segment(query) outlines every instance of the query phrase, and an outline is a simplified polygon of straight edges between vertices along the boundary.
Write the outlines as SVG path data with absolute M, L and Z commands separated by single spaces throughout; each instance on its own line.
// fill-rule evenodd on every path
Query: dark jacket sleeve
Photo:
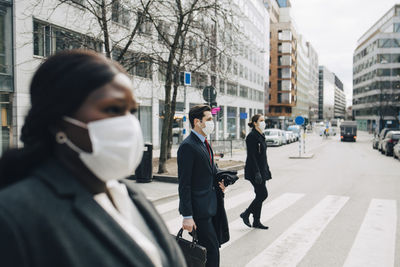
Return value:
M 28 266 L 26 261 L 27 257 L 24 252 L 23 245 L 23 240 L 19 235 L 16 223 L 11 221 L 12 219 L 9 214 L 6 214 L 4 210 L 0 206 L 0 256 L 1 266 L 6 267 L 21 266 L 19 267 Z
M 182 144 L 179 149 L 177 155 L 178 170 L 179 192 L 180 203 L 179 204 L 179 211 L 182 216 L 193 216 L 191 198 L 191 189 L 192 175 L 194 159 L 194 154 L 192 149 L 189 144 Z
M 248 156 L 253 164 L 254 169 L 254 173 L 260 172 L 260 169 L 257 162 L 258 162 L 257 157 L 257 140 L 253 135 L 249 134 L 246 139 L 246 143 L 248 154 Z

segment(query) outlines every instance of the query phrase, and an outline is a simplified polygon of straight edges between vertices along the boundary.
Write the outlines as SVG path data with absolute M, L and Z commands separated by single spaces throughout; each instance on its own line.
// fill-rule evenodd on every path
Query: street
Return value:
M 387 157 L 372 149 L 371 142 L 372 136 L 360 131 L 357 143 L 340 142 L 338 135 L 327 139 L 314 135 L 308 136 L 306 151 L 314 154 L 313 159 L 288 159 L 298 151 L 298 143 L 277 147 L 268 148 L 268 159 L 273 179 L 266 184 L 270 195 L 264 203 L 261 222 L 269 226 L 269 230 L 256 230 L 246 227 L 238 216 L 248 205 L 254 196 L 251 185 L 248 181 L 241 179 L 226 192 L 225 205 L 230 225 L 231 241 L 221 247 L 221 266 L 380 266 L 400 266 L 400 222 L 397 218 L 400 213 L 400 162 L 392 157 Z M 177 233 L 181 225 L 181 219 L 177 210 L 178 201 L 177 197 L 155 203 L 171 233 Z

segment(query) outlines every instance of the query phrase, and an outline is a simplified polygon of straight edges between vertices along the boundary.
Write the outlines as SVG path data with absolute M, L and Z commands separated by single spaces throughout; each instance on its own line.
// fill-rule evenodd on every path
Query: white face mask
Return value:
M 207 135 L 211 134 L 214 130 L 214 121 L 210 120 L 212 121 L 205 121 L 205 127 L 203 128 L 202 129 L 203 132 Z
M 64 120 L 77 126 L 88 129 L 89 135 L 92 145 L 92 154 L 84 151 L 71 142 L 64 133 L 57 133 L 57 142 L 61 143 L 65 143 L 72 149 L 78 153 L 80 158 L 85 165 L 90 170 L 100 179 L 105 182 L 112 180 L 125 178 L 132 174 L 140 163 L 143 153 L 144 144 L 142 132 L 139 121 L 134 115 L 129 114 L 127 115 L 94 121 L 87 124 L 69 117 L 64 117 Z
M 259 122 L 259 128 L 262 130 L 264 130 L 266 126 L 265 122 L 264 121 L 260 121 L 262 122 Z

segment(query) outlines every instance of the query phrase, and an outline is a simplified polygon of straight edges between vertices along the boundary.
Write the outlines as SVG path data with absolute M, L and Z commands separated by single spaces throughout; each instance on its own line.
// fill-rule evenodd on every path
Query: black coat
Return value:
M 192 216 L 199 219 L 214 217 L 217 211 L 217 203 L 215 183 L 215 176 L 217 172 L 215 164 L 211 164 L 209 155 L 206 147 L 196 135 L 192 132 L 181 144 L 178 150 L 177 157 L 178 169 L 179 191 L 180 202 L 179 205 L 179 211 L 182 216 Z
M 207 148 L 195 134 L 191 133 L 182 143 L 179 148 L 177 161 L 178 161 L 179 197 L 180 197 L 179 212 L 184 216 L 193 216 L 194 219 L 207 218 L 211 217 L 214 225 L 219 243 L 221 245 L 229 240 L 229 233 L 228 222 L 224 206 L 224 194 L 220 188 L 216 179 L 217 168 L 214 163 L 214 158 L 212 154 L 212 163 L 211 165 Z
M 246 138 L 247 155 L 245 169 L 245 179 L 253 181 L 257 172 L 259 172 L 264 180 L 268 180 L 272 178 L 267 161 L 267 152 L 266 154 L 267 146 L 264 134 L 259 133 L 258 131 L 253 128 Z
M 0 191 L 0 265 L 5 267 L 12 266 L 48 267 L 93 266 L 99 267 L 104 266 L 153 266 L 149 259 L 142 250 L 107 212 L 98 204 L 90 193 L 57 161 L 52 160 L 43 164 L 29 177 Z M 139 192 L 130 188 L 129 193 L 132 200 L 143 216 L 167 259 L 166 266 L 186 266 L 183 256 L 175 241 L 169 233 L 160 217 L 150 202 Z

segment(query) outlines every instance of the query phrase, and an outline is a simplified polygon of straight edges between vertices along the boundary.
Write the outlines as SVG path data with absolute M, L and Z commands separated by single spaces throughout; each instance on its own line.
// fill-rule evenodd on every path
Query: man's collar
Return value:
M 197 132 L 193 129 L 191 130 L 200 140 L 200 141 L 204 143 L 206 138 L 204 136 Z

